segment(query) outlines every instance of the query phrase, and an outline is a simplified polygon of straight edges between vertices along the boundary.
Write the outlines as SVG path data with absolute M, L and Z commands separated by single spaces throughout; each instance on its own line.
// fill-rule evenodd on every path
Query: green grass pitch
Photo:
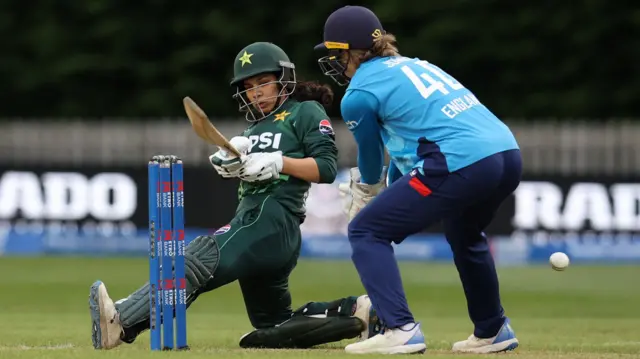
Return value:
M 112 297 L 119 300 L 147 280 L 147 258 L 16 258 L 2 257 L 0 264 L 0 358 L 147 358 L 163 356 L 198 358 L 346 358 L 343 348 L 347 342 L 333 344 L 309 350 L 269 351 L 242 350 L 237 344 L 239 337 L 251 329 L 237 284 L 233 284 L 200 297 L 187 313 L 190 352 L 150 352 L 149 347 L 149 333 L 145 332 L 134 344 L 122 346 L 113 351 L 95 351 L 91 345 L 87 297 L 90 284 L 97 279 L 105 281 Z M 640 358 L 640 266 L 587 267 L 574 265 L 564 272 L 554 272 L 548 266 L 499 269 L 503 302 L 521 344 L 516 351 L 492 356 L 510 356 L 520 359 L 571 358 Z M 426 355 L 441 358 L 470 358 L 487 356 L 455 355 L 449 352 L 452 342 L 466 338 L 472 330 L 467 314 L 463 294 L 453 264 L 402 263 L 403 278 L 410 306 L 423 327 L 429 343 Z M 302 259 L 291 281 L 295 307 L 311 300 L 329 300 L 348 295 L 362 295 L 363 290 L 352 264 L 346 261 L 315 261 Z

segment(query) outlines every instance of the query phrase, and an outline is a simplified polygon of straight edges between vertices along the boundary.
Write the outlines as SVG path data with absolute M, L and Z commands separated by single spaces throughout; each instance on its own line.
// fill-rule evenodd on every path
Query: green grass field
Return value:
M 343 352 L 343 342 L 308 350 L 274 351 L 253 351 L 240 349 L 237 344 L 240 336 L 251 329 L 237 283 L 200 297 L 188 312 L 189 352 L 150 352 L 148 331 L 132 345 L 124 345 L 112 351 L 95 351 L 91 345 L 87 298 L 90 284 L 96 279 L 104 280 L 112 297 L 119 299 L 135 289 L 147 278 L 147 258 L 110 259 L 98 258 L 0 258 L 0 358 L 146 358 L 162 356 L 179 356 L 193 358 L 331 358 L 353 357 Z M 565 358 L 640 358 L 640 267 L 588 267 L 574 266 L 563 272 L 555 272 L 546 267 L 503 268 L 499 270 L 504 305 L 520 340 L 520 347 L 512 353 L 500 354 L 524 359 Z M 404 283 L 412 310 L 423 325 L 429 348 L 426 355 L 442 358 L 475 357 L 471 355 L 454 355 L 448 351 L 452 342 L 466 338 L 473 330 L 467 316 L 463 294 L 453 265 L 404 263 L 402 267 Z M 327 262 L 303 260 L 292 276 L 292 288 L 295 307 L 311 300 L 329 300 L 348 295 L 360 295 L 364 291 L 350 262 Z

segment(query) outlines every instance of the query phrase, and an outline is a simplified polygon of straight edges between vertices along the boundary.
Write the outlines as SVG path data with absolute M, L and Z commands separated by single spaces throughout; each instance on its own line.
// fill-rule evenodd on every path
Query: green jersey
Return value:
M 337 161 L 338 151 L 335 142 L 333 129 L 326 113 L 322 106 L 317 101 L 309 101 L 299 102 L 288 98 L 279 109 L 260 121 L 254 123 L 241 134 L 251 140 L 251 146 L 248 153 L 282 151 L 283 156 L 294 158 L 303 158 L 310 157 L 314 158 L 318 166 L 321 183 L 333 183 L 337 172 Z M 239 193 L 240 200 L 251 196 L 268 194 L 287 208 L 294 214 L 304 219 L 305 215 L 305 201 L 310 186 L 309 182 L 283 174 L 278 179 L 266 182 L 240 182 Z

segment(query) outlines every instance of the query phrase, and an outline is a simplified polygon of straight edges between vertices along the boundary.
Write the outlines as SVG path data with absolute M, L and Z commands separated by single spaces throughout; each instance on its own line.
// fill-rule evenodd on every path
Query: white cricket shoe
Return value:
M 119 317 L 114 304 L 112 300 L 109 296 L 105 286 L 101 281 L 97 281 L 91 286 L 89 300 L 90 311 L 92 322 L 92 341 L 95 349 L 112 349 L 123 343 L 120 337 L 123 330 Z
M 368 295 L 362 295 L 357 298 L 356 307 L 355 311 L 353 315 L 363 321 L 365 325 L 365 329 L 361 333 L 359 337 L 360 341 L 365 340 L 378 334 L 382 331 L 382 324 L 374 308 Z
M 519 343 L 512 328 L 511 328 L 509 319 L 507 318 L 497 335 L 491 338 L 476 338 L 473 334 L 466 340 L 457 342 L 453 344 L 452 351 L 457 352 L 462 352 L 482 354 L 504 352 L 513 350 L 518 347 Z
M 405 325 L 403 328 L 385 329 L 384 333 L 378 334 L 373 336 L 368 339 L 345 346 L 345 352 L 353 354 L 368 354 L 372 353 L 383 354 L 401 354 L 424 353 L 426 349 L 425 338 L 420 328 L 420 323 L 413 323 Z

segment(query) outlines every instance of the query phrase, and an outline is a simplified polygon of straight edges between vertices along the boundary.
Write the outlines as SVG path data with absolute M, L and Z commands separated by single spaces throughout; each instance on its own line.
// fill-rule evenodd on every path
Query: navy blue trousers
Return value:
M 458 171 L 442 175 L 432 176 L 415 171 L 400 178 L 376 197 L 353 218 L 348 227 L 348 235 L 352 250 L 352 259 L 375 309 L 388 328 L 395 328 L 415 321 L 406 300 L 400 274 L 391 243 L 399 244 L 408 236 L 422 231 L 438 221 L 442 221 L 446 238 L 452 250 L 454 261 L 460 277 L 466 298 L 469 316 L 474 325 L 474 335 L 481 338 L 488 338 L 496 335 L 505 319 L 500 297 L 498 280 L 494 263 L 484 231 L 493 218 L 500 205 L 519 185 L 522 171 L 520 150 L 511 150 L 490 156 Z

